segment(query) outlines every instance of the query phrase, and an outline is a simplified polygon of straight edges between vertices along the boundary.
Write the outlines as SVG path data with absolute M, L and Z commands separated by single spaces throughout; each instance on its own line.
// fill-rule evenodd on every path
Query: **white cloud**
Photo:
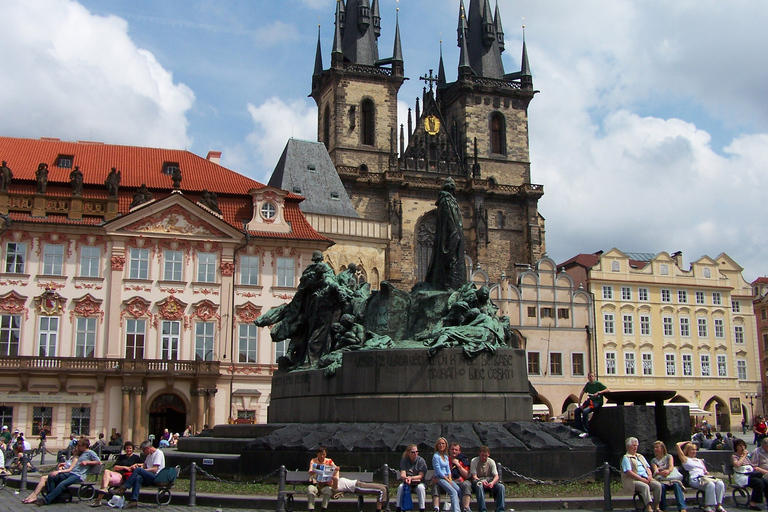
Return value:
M 4 129 L 3 135 L 30 137 L 53 136 L 71 140 L 96 140 L 115 143 L 173 147 L 184 147 L 190 144 L 186 115 L 194 101 L 194 94 L 186 85 L 173 83 L 172 73 L 161 66 L 150 52 L 137 48 L 128 35 L 128 25 L 122 18 L 94 16 L 78 3 L 67 0 L 43 0 L 32 2 L 13 0 L 4 4 L 4 47 L 0 55 L 0 116 L 15 120 Z
M 269 47 L 290 41 L 294 41 L 300 37 L 299 31 L 295 25 L 282 22 L 278 20 L 269 25 L 257 28 L 254 37 L 256 43 L 263 46 Z
M 317 137 L 317 109 L 315 105 L 306 100 L 294 100 L 287 103 L 276 97 L 272 97 L 257 107 L 250 103 L 247 107 L 255 125 L 255 130 L 247 136 L 247 142 L 252 147 L 262 171 L 255 178 L 266 182 L 275 166 L 289 138 L 294 138 L 315 141 Z

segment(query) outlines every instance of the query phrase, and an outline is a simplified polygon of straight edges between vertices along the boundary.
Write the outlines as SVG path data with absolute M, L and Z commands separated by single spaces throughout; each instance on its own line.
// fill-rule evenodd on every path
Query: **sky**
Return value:
M 744 268 L 747 281 L 768 274 L 768 240 L 761 227 L 768 216 L 768 202 L 761 191 L 768 169 L 768 11 L 763 0 L 498 0 L 506 37 L 505 72 L 520 70 L 523 24 L 536 95 L 529 108 L 532 182 L 545 185 L 539 210 L 546 220 L 547 254 L 559 263 L 579 253 L 617 248 L 630 252 L 683 251 L 684 267 L 702 256 L 727 253 Z M 310 90 L 319 26 L 325 68 L 329 67 L 336 0 L 0 0 L 4 21 L 0 61 L 0 136 L 42 137 L 185 149 L 205 157 L 210 150 L 222 151 L 222 165 L 266 183 L 289 137 L 316 140 L 316 109 Z M 399 111 L 404 114 L 425 85 L 417 79 L 437 67 L 441 39 L 448 80 L 455 81 L 458 62 L 456 35 L 459 0 L 380 0 L 382 34 L 379 40 L 380 58 L 391 56 L 398 7 L 406 75 L 410 78 L 399 91 Z

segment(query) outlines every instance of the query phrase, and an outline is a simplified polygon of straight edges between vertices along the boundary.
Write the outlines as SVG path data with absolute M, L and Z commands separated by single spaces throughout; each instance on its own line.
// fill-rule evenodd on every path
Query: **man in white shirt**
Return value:
M 470 477 L 476 494 L 478 510 L 480 512 L 487 512 L 485 500 L 485 494 L 489 493 L 495 498 L 496 508 L 496 512 L 504 512 L 505 508 L 505 489 L 503 484 L 499 480 L 499 475 L 497 470 L 495 461 L 489 457 L 490 451 L 489 446 L 481 446 L 478 457 L 473 458 L 470 464 Z
M 140 450 L 146 458 L 144 464 L 135 464 L 132 468 L 132 474 L 125 483 L 125 489 L 131 489 L 131 494 L 130 499 L 125 507 L 128 508 L 133 508 L 137 507 L 140 488 L 142 483 L 149 485 L 154 484 L 157 475 L 165 466 L 164 452 L 153 447 L 149 441 L 143 441 L 140 446 Z

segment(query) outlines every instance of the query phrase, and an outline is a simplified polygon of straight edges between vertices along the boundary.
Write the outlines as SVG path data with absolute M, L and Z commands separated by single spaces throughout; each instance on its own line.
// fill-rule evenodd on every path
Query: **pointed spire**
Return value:
M 466 40 L 466 37 L 468 33 L 468 27 L 467 22 L 466 13 L 463 0 L 460 0 L 459 18 L 458 22 L 457 35 L 457 44 L 461 49 L 462 42 Z
M 473 73 L 481 77 L 499 79 L 503 78 L 504 70 L 501 55 L 501 50 L 497 36 L 495 22 L 491 11 L 490 0 L 470 0 L 469 10 L 467 14 L 467 20 L 468 30 L 466 38 L 466 44 L 468 51 L 468 61 Z
M 437 88 L 440 89 L 446 86 L 446 78 L 443 58 L 442 49 L 442 39 L 440 42 L 440 54 L 438 70 L 438 77 Z
M 486 46 L 490 46 L 496 39 L 495 26 L 490 7 L 490 0 L 483 0 L 483 12 L 482 16 L 483 30 L 483 40 Z
M 532 88 L 532 75 L 530 69 L 524 30 L 526 26 L 523 26 L 523 42 L 521 62 L 521 82 L 524 87 Z
M 416 100 L 415 115 L 417 121 L 421 118 L 420 105 L 420 100 L 417 96 Z
M 413 132 L 412 110 L 409 106 L 408 111 L 408 117 L 407 121 L 408 125 L 408 145 L 410 145 Z
M 340 25 L 340 29 L 343 34 L 345 26 L 346 16 L 346 9 L 345 5 L 344 0 L 337 0 L 336 17 L 336 22 Z
M 494 19 L 495 29 L 500 52 L 504 52 L 505 48 L 504 35 L 498 2 L 498 0 L 496 0 L 495 12 Z
M 322 54 L 320 36 L 320 26 L 318 23 L 318 36 L 316 54 L 314 70 L 313 76 L 321 75 L 323 71 Z
M 394 45 L 392 62 L 403 62 L 403 57 L 401 43 L 399 23 L 399 7 L 396 12 L 396 24 Z
M 405 145 L 404 130 L 404 126 L 401 122 L 400 127 L 400 151 L 401 159 L 404 154 L 405 152 Z
M 331 58 L 331 63 L 332 67 L 337 68 L 343 67 L 343 63 L 344 57 L 342 44 L 343 32 L 342 28 L 344 23 L 344 7 L 343 0 L 337 0 L 337 8 L 336 13 L 334 37 Z
M 472 73 L 472 69 L 470 65 L 469 52 L 467 48 L 467 42 L 465 37 L 460 42 L 461 51 L 460 49 L 459 74 L 459 79 L 464 80 L 468 79 Z
M 375 34 L 378 39 L 381 33 L 381 28 L 380 24 L 381 20 L 379 9 L 379 0 L 372 0 L 372 16 L 371 16 Z

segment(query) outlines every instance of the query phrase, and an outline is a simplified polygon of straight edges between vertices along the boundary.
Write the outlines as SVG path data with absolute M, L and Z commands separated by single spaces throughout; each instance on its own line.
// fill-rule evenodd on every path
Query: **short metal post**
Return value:
M 20 456 L 21 468 L 21 476 L 19 490 L 21 492 L 25 492 L 27 489 L 27 456 L 22 452 Z
M 604 483 L 604 510 L 608 511 L 613 510 L 612 504 L 611 489 L 611 480 L 610 467 L 608 462 L 604 462 L 602 467 Z
M 382 467 L 381 472 L 382 470 L 382 475 L 383 485 L 389 490 L 389 466 L 385 463 Z M 384 510 L 388 512 L 390 511 L 390 505 L 389 500 L 385 504 Z
M 190 468 L 189 487 L 189 497 L 188 506 L 192 507 L 196 507 L 196 478 L 197 466 L 195 462 L 192 462 Z
M 100 443 L 99 442 L 96 448 L 96 452 L 100 461 L 102 458 L 102 449 L 103 445 Z
M 40 444 L 41 455 L 40 466 L 43 466 L 45 463 L 46 445 L 46 441 L 47 440 L 43 439 Z
M 286 475 L 287 471 L 284 465 L 279 467 L 279 481 L 277 505 L 276 512 L 285 512 L 285 495 Z

